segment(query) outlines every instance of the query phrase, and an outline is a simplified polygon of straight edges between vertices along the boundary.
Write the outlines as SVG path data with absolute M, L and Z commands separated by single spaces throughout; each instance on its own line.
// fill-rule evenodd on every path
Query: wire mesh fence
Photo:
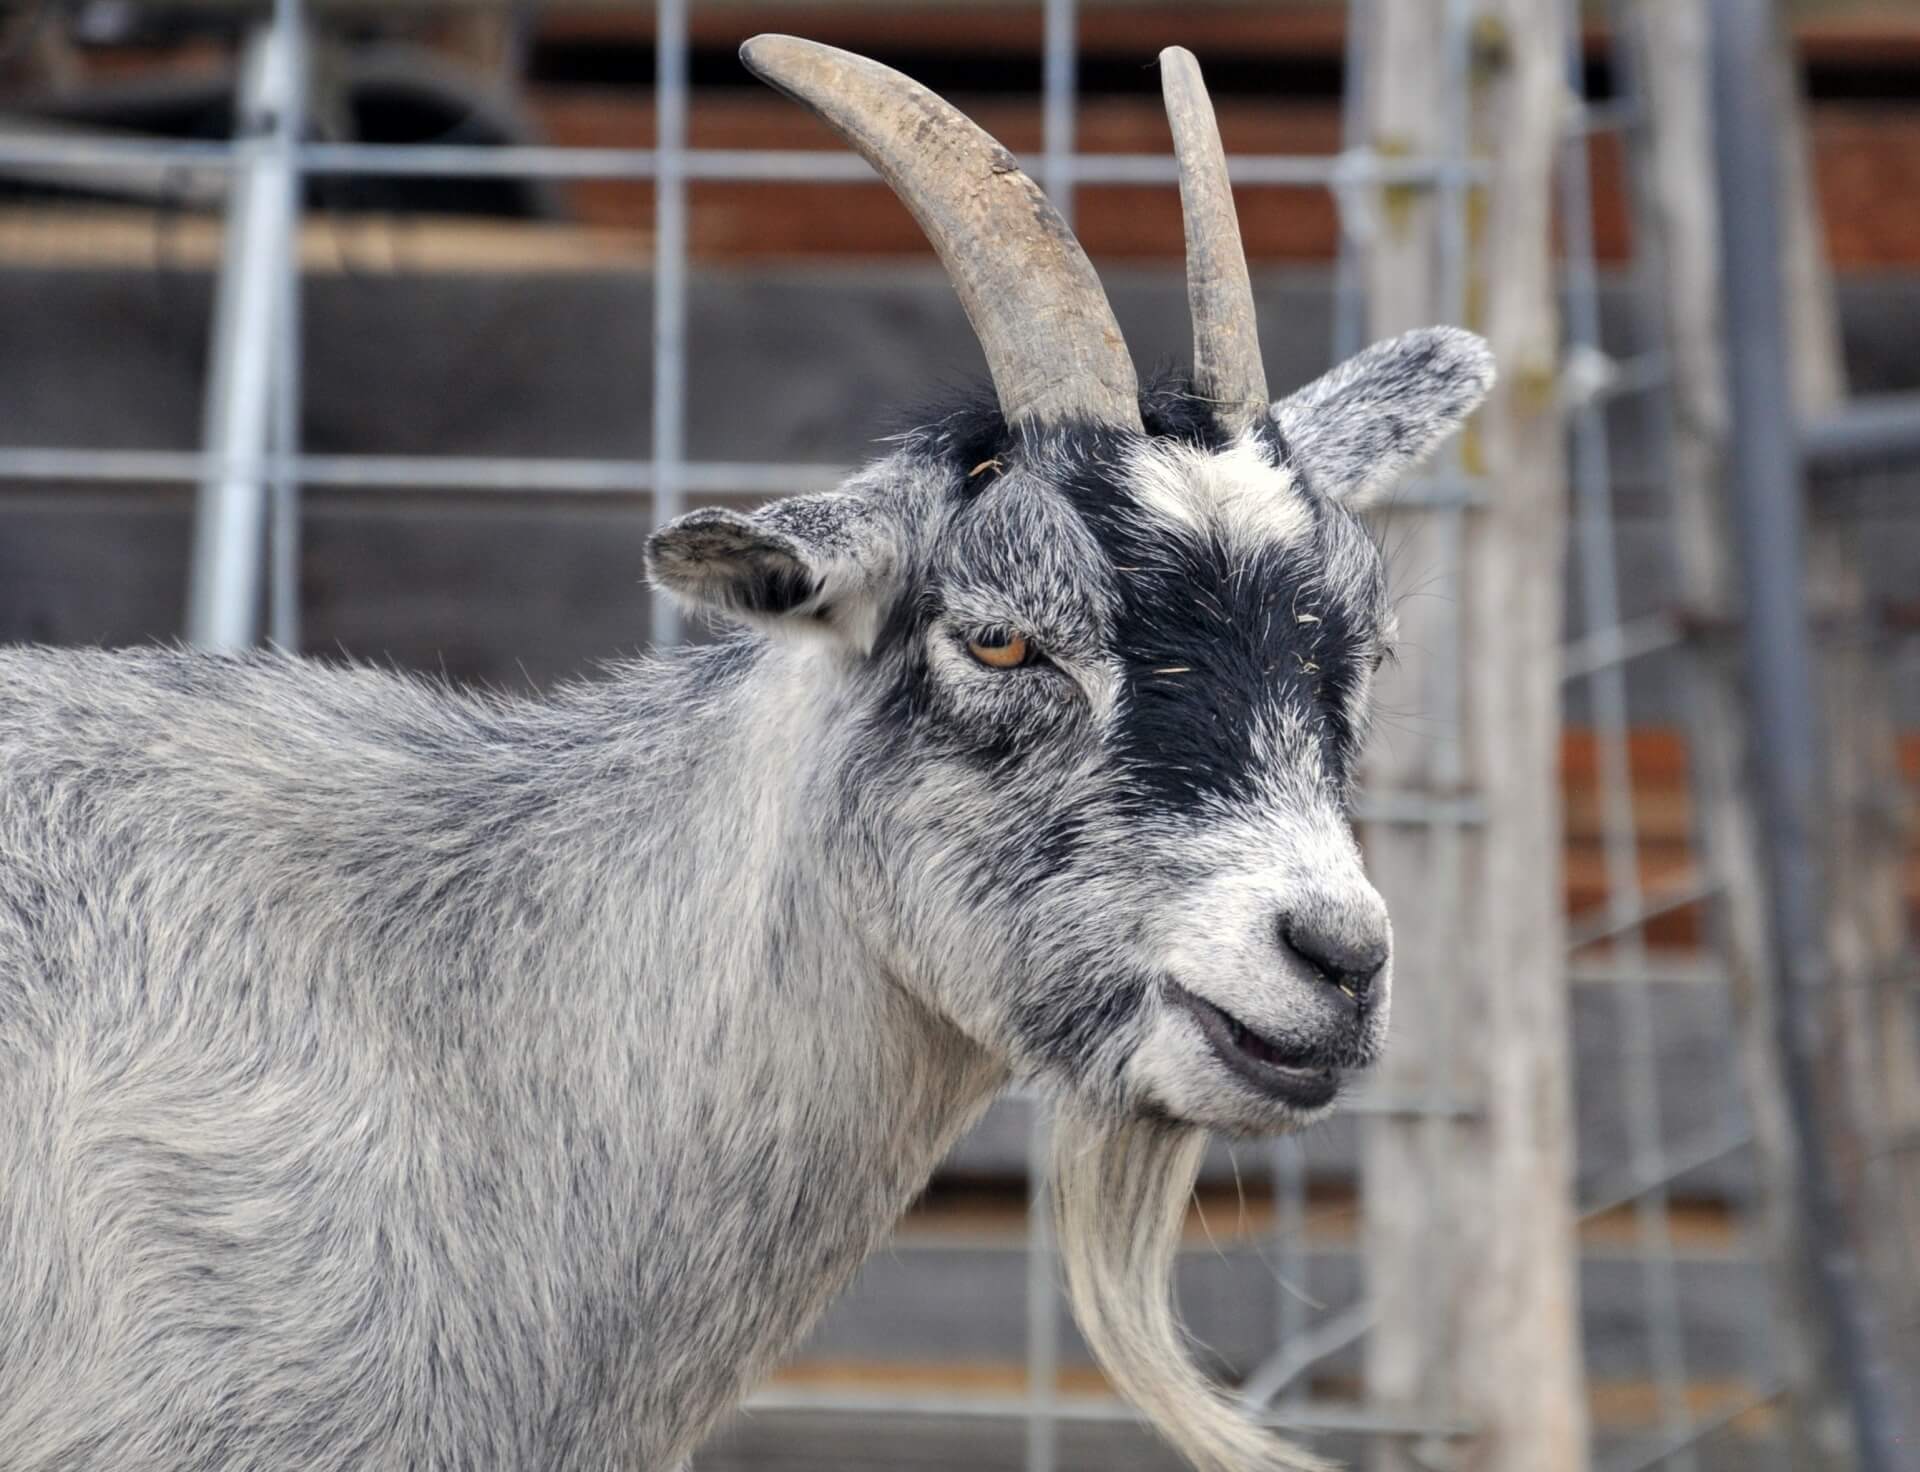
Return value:
M 16 444 L 0 449 L 0 485 L 195 487 L 188 634 L 209 645 L 300 644 L 301 537 L 317 498 L 356 491 L 615 500 L 642 528 L 660 525 L 696 498 L 777 495 L 833 485 L 844 467 L 797 453 L 754 459 L 694 458 L 687 433 L 694 278 L 688 191 L 703 180 L 818 185 L 872 180 L 866 164 L 841 152 L 693 146 L 688 0 L 656 5 L 653 139 L 641 147 L 316 142 L 307 84 L 317 15 L 299 0 L 278 0 L 240 59 L 236 136 L 229 141 L 163 141 L 42 128 L 0 131 L 0 171 L 17 180 L 150 185 L 219 208 L 203 435 L 197 447 Z M 1677 571 L 1650 564 L 1674 471 L 1661 418 L 1670 382 L 1650 222 L 1639 222 L 1634 260 L 1604 272 L 1594 240 L 1595 159 L 1629 171 L 1652 142 L 1630 55 L 1618 53 L 1610 95 L 1593 97 L 1577 6 L 1560 17 L 1572 121 L 1559 154 L 1556 206 L 1566 351 L 1554 390 L 1566 404 L 1571 525 L 1565 678 L 1569 880 L 1566 973 L 1577 1033 L 1581 1282 L 1595 1465 L 1612 1469 L 1783 1466 L 1771 1416 L 1781 1372 L 1772 1351 L 1774 1306 L 1747 1211 L 1755 1186 L 1723 975 L 1710 946 L 1719 879 L 1687 782 L 1688 680 Z M 649 435 L 634 455 L 315 453 L 303 446 L 302 344 L 313 311 L 303 275 L 302 198 L 313 179 L 455 179 L 645 182 L 651 190 Z M 1367 1222 L 1385 1195 L 1434 1190 L 1430 1284 L 1436 1317 L 1454 1316 L 1477 1285 L 1449 1279 L 1445 1178 L 1462 1123 L 1484 1108 L 1437 1068 L 1416 1092 L 1385 1084 L 1353 1101 L 1350 1118 L 1395 1132 L 1422 1167 L 1414 1180 L 1386 1177 L 1349 1125 L 1325 1138 L 1287 1139 L 1215 1162 L 1205 1200 L 1222 1203 L 1235 1174 L 1266 1201 L 1190 1238 L 1189 1311 L 1252 1412 L 1350 1451 L 1390 1446 L 1384 1466 L 1450 1466 L 1483 1430 L 1453 1395 L 1419 1402 L 1378 1389 L 1384 1304 Z M 1069 1432 L 1131 1423 L 1132 1413 L 1097 1392 L 1055 1297 L 1042 1175 L 1045 1111 L 1019 1099 L 1000 1113 L 1000 1138 L 964 1148 L 958 1169 L 1022 1174 L 1029 1232 L 982 1241 L 908 1230 L 895 1248 L 896 1276 L 939 1275 L 980 1299 L 1017 1300 L 1017 1373 L 1001 1381 L 791 1376 L 757 1397 L 762 1426 L 822 1417 L 844 1443 L 868 1426 L 931 1425 L 986 1466 L 971 1424 L 1017 1430 L 1019 1464 L 1034 1472 L 1102 1456 Z M 1444 0 L 1435 66 L 1441 148 L 1407 153 L 1375 133 L 1366 98 L 1385 0 L 1354 0 L 1346 24 L 1342 148 L 1328 155 L 1233 154 L 1229 166 L 1240 189 L 1324 188 L 1338 207 L 1341 249 L 1333 271 L 1330 360 L 1357 350 L 1369 332 L 1368 258 L 1386 217 L 1416 195 L 1437 219 L 1439 297 L 1452 321 L 1473 320 L 1487 245 L 1477 222 L 1492 171 L 1469 108 L 1489 46 L 1490 11 L 1476 0 Z M 1426 832 L 1435 904 L 1465 905 L 1463 847 L 1481 822 L 1463 764 L 1463 549 L 1484 492 L 1471 452 L 1459 451 L 1397 497 L 1380 534 L 1424 560 L 1396 571 L 1441 612 L 1422 621 L 1421 688 L 1391 740 L 1431 748 L 1425 789 L 1376 788 L 1357 813 L 1370 844 L 1409 824 Z M 1045 0 L 1040 151 L 1025 162 L 1069 219 L 1080 186 L 1176 184 L 1170 155 L 1081 151 L 1076 129 L 1078 5 Z M 937 1293 L 887 1306 L 878 1280 L 857 1290 L 849 1315 L 926 1314 L 869 1343 L 918 1342 L 937 1371 L 944 1324 Z M 1440 1005 L 1421 1043 L 1445 1056 L 1470 1045 L 1469 1023 Z M 778 1455 L 749 1436 L 718 1448 L 715 1466 Z M 1656 488 L 1652 514 L 1623 511 L 1625 482 Z M 650 634 L 664 644 L 681 637 L 670 608 L 656 604 Z M 1439 1339 L 1388 1347 L 1402 1358 L 1444 1355 Z M 1447 1387 L 1447 1366 L 1424 1365 L 1409 1382 Z M 1438 978 L 1473 963 L 1465 953 L 1431 959 Z

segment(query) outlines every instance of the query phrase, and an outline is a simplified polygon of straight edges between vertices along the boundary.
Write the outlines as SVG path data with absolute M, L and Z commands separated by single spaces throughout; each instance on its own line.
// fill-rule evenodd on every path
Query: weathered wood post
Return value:
M 1826 1065 L 1836 1092 L 1836 1162 L 1874 1294 L 1890 1330 L 1881 1346 L 1894 1360 L 1885 1370 L 1903 1401 L 1905 1425 L 1920 1423 L 1920 977 L 1909 936 L 1903 883 L 1911 818 L 1902 796 L 1890 682 L 1885 677 L 1887 630 L 1867 584 L 1869 526 L 1845 494 L 1844 479 L 1810 475 L 1806 577 L 1825 741 L 1825 809 L 1820 833 L 1829 963 L 1825 1022 L 1830 1041 Z M 1787 310 L 1795 407 L 1803 423 L 1842 405 L 1849 389 L 1793 37 L 1785 15 L 1775 11 L 1774 88 L 1780 103 Z
M 1388 533 L 1400 584 L 1403 663 L 1384 703 L 1409 715 L 1414 730 L 1383 732 L 1371 786 L 1391 808 L 1413 797 L 1426 822 L 1374 821 L 1367 836 L 1373 868 L 1396 918 L 1395 1040 L 1383 1091 L 1417 1107 L 1369 1120 L 1365 1145 L 1367 1283 L 1376 1320 L 1366 1361 L 1371 1395 L 1389 1403 L 1453 1406 L 1477 1428 L 1457 1466 L 1493 1472 L 1577 1472 L 1587 1466 L 1587 1423 L 1579 1332 L 1558 763 L 1565 464 L 1550 226 L 1553 167 L 1565 115 L 1563 7 L 1555 0 L 1481 0 L 1476 6 L 1378 0 L 1365 80 L 1373 147 L 1383 153 L 1473 159 L 1485 168 L 1479 182 L 1383 194 L 1365 270 L 1376 336 L 1434 320 L 1462 320 L 1491 339 L 1503 379 L 1464 441 L 1462 470 L 1392 512 Z M 1422 1465 L 1405 1447 L 1382 1446 L 1375 1466 L 1396 1472 Z
M 1708 25 L 1704 0 L 1638 0 L 1629 16 L 1649 114 L 1635 176 L 1642 195 L 1636 215 L 1649 236 L 1641 248 L 1655 253 L 1671 376 L 1671 511 L 1676 534 L 1677 594 L 1693 636 L 1689 687 L 1690 754 L 1697 834 L 1718 885 L 1708 933 L 1729 977 L 1762 1189 L 1763 1234 L 1784 1306 L 1780 1360 L 1790 1394 L 1794 1466 L 1822 1464 L 1811 1439 L 1818 1360 L 1804 1327 L 1812 1321 L 1811 1286 L 1796 1269 L 1803 1261 L 1792 1145 L 1774 1040 L 1773 970 L 1754 812 L 1743 794 L 1748 749 L 1744 696 L 1731 628 L 1740 599 L 1726 501 L 1726 457 L 1730 428 L 1720 290 L 1718 209 L 1715 195 Z

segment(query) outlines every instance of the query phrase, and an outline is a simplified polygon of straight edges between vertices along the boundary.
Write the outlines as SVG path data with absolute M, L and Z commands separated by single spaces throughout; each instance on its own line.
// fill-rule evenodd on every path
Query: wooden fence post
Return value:
M 1794 1151 L 1775 1043 L 1773 964 L 1755 818 L 1745 795 L 1748 742 L 1742 677 L 1731 631 L 1740 599 L 1726 497 L 1726 455 L 1730 426 L 1719 276 L 1719 238 L 1710 78 L 1710 40 L 1704 0 L 1636 0 L 1630 39 L 1645 82 L 1648 118 L 1639 176 L 1643 197 L 1637 213 L 1655 254 L 1672 380 L 1672 501 L 1679 600 L 1696 637 L 1689 679 L 1691 767 L 1698 839 L 1719 886 L 1709 932 L 1729 978 L 1761 1187 L 1762 1232 L 1784 1310 L 1779 1356 L 1789 1392 L 1792 1465 L 1816 1468 L 1832 1454 L 1817 1451 L 1813 1428 L 1834 1418 L 1817 1410 L 1819 1377 L 1810 1283 L 1797 1269 L 1806 1260 L 1794 1204 L 1798 1198 Z
M 1385 1400 L 1451 1404 L 1478 1428 L 1458 1465 L 1481 1472 L 1577 1472 L 1587 1466 L 1587 1423 L 1579 1328 L 1558 762 L 1565 453 L 1550 223 L 1554 163 L 1567 109 L 1562 8 L 1557 0 L 1480 0 L 1465 36 L 1454 33 L 1462 8 L 1420 0 L 1383 0 L 1374 7 L 1367 86 L 1375 149 L 1439 156 L 1462 147 L 1488 170 L 1484 184 L 1418 196 L 1389 189 L 1381 200 L 1367 276 L 1376 336 L 1452 316 L 1492 341 L 1503 379 L 1463 442 L 1474 505 L 1405 507 L 1393 513 L 1388 535 L 1401 588 L 1403 668 L 1385 703 L 1410 715 L 1416 735 L 1383 731 L 1373 786 L 1458 808 L 1459 821 L 1420 826 L 1375 824 L 1367 837 L 1374 869 L 1395 915 L 1397 974 L 1393 1052 L 1384 1083 L 1388 1093 L 1457 1098 L 1460 1115 L 1370 1120 L 1365 1152 L 1369 1290 L 1376 1320 L 1367 1362 L 1372 1394 Z M 1404 1448 L 1382 1447 L 1375 1465 L 1394 1472 L 1420 1465 Z

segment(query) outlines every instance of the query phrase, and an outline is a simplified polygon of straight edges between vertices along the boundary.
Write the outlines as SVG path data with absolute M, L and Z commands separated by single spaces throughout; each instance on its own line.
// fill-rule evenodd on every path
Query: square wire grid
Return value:
M 264 582 L 271 639 L 297 649 L 300 499 L 304 487 L 644 493 L 652 527 L 673 519 L 700 492 L 791 492 L 835 485 L 840 465 L 688 461 L 684 440 L 689 181 L 708 179 L 830 182 L 873 177 L 852 153 L 689 148 L 688 0 L 657 0 L 656 135 L 652 149 L 330 144 L 305 142 L 308 15 L 303 0 L 280 0 L 247 48 L 236 138 L 223 144 L 0 137 L 0 162 L 20 169 L 203 171 L 225 183 L 228 247 L 219 289 L 204 442 L 199 453 L 17 449 L 0 451 L 0 480 L 193 482 L 199 486 L 189 636 L 214 648 L 253 644 Z M 298 207 L 306 177 L 317 174 L 651 180 L 655 189 L 652 451 L 648 460 L 302 455 L 300 444 Z M 1631 1156 L 1585 1204 L 1589 1216 L 1629 1204 L 1634 1214 L 1650 1367 L 1658 1401 L 1658 1439 L 1629 1448 L 1614 1467 L 1697 1466 L 1693 1445 L 1772 1393 L 1764 1361 L 1741 1393 L 1696 1415 L 1691 1407 L 1668 1193 L 1672 1180 L 1741 1149 L 1747 1130 L 1736 1118 L 1710 1138 L 1673 1143 L 1662 1130 L 1645 925 L 1712 892 L 1710 875 L 1677 892 L 1649 892 L 1640 879 L 1625 668 L 1680 641 L 1671 620 L 1621 618 L 1605 405 L 1611 397 L 1659 391 L 1666 379 L 1660 353 L 1612 364 L 1601 341 L 1587 145 L 1601 131 L 1628 138 L 1645 120 L 1629 94 L 1583 110 L 1568 137 L 1559 174 L 1565 299 L 1571 360 L 1601 366 L 1605 384 L 1573 407 L 1574 559 L 1579 564 L 1583 631 L 1566 651 L 1566 679 L 1584 684 L 1598 755 L 1608 897 L 1599 913 L 1574 917 L 1575 952 L 1611 943 L 1609 990 L 1623 1041 L 1620 1100 Z M 1441 158 L 1385 158 L 1367 146 L 1362 95 L 1371 0 L 1355 0 L 1348 29 L 1344 151 L 1335 156 L 1233 155 L 1229 165 L 1237 185 L 1324 185 L 1341 205 L 1342 243 L 1336 279 L 1335 360 L 1362 346 L 1366 307 L 1356 265 L 1369 218 L 1368 193 L 1386 185 L 1435 190 L 1446 213 L 1446 272 L 1464 316 L 1469 191 L 1483 173 L 1466 154 L 1464 117 L 1474 0 L 1449 0 L 1448 101 L 1457 145 Z M 769 1392 L 759 1406 L 1025 1418 L 1029 1472 L 1052 1469 L 1063 1420 L 1129 1418 L 1122 1408 L 1065 1401 L 1057 1394 L 1060 1330 L 1042 1175 L 1047 1125 L 1036 1107 L 1029 1146 L 1027 1396 L 1013 1402 L 961 1396 L 915 1400 Z M 1311 1368 L 1366 1336 L 1372 1320 L 1365 1300 L 1314 1318 L 1293 1292 L 1278 1293 L 1274 1353 L 1241 1387 L 1246 1406 L 1277 1425 L 1442 1443 L 1472 1430 L 1454 1417 L 1312 1401 L 1301 1389 Z M 1043 149 L 1028 165 L 1069 221 L 1079 183 L 1177 183 L 1170 156 L 1077 153 L 1075 125 L 1078 14 L 1075 0 L 1044 0 Z M 1306 1167 L 1298 1142 L 1271 1146 L 1278 1272 L 1288 1281 L 1305 1281 Z M 1456 461 L 1399 499 L 1442 515 L 1452 547 L 1474 500 L 1473 480 Z M 1361 820 L 1429 823 L 1442 835 L 1474 820 L 1469 805 L 1382 795 L 1369 801 Z M 1372 1098 L 1358 1108 L 1445 1121 L 1465 1107 L 1458 1100 Z M 1439 727 L 1457 724 L 1458 693 L 1444 683 L 1428 692 Z M 676 611 L 657 599 L 652 619 L 657 643 L 678 638 Z M 1584 76 L 1575 23 L 1567 77 L 1576 96 Z

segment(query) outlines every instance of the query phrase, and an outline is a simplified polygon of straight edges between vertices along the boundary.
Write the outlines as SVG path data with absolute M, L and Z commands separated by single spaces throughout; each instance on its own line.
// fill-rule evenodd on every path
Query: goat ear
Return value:
M 879 625 L 886 588 L 891 582 L 895 556 L 882 519 L 858 496 L 835 492 L 786 498 L 749 515 L 716 507 L 689 512 L 654 533 L 647 543 L 648 577 L 684 606 L 782 633 L 818 632 L 847 639 L 863 650 L 870 649 Z
M 1439 327 L 1414 331 L 1368 348 L 1271 408 L 1271 417 L 1312 485 L 1357 509 L 1378 498 L 1460 424 L 1479 405 L 1495 380 L 1495 363 L 1485 340 L 1462 329 Z

